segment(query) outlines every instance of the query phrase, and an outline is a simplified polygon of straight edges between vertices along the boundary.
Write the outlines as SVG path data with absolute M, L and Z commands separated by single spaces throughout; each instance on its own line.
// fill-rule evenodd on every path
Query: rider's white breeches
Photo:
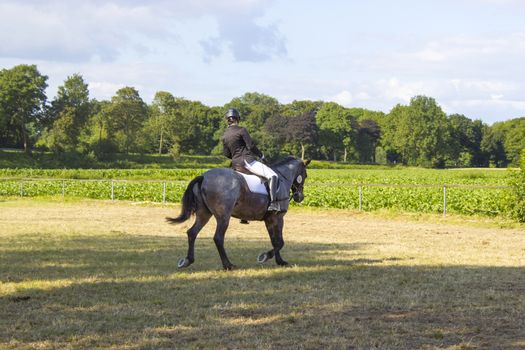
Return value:
M 245 161 L 245 163 L 246 169 L 255 174 L 264 178 L 268 180 L 272 177 L 277 175 L 271 168 L 260 162 L 255 160 L 249 163 Z

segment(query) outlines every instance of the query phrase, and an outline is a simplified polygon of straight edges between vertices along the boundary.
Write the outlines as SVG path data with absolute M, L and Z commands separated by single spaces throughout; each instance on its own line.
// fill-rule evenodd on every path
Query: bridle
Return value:
M 299 191 L 299 187 L 300 186 L 296 185 L 295 180 L 292 184 L 291 189 L 292 194 L 290 196 L 290 200 L 292 199 L 293 195 L 295 195 Z
M 296 184 L 296 178 L 295 178 L 292 180 L 282 174 L 282 172 L 276 169 L 272 169 L 276 172 L 287 181 L 291 181 L 291 193 L 289 197 L 289 201 L 291 201 L 294 195 L 298 192 L 300 192 L 300 185 L 298 184 Z

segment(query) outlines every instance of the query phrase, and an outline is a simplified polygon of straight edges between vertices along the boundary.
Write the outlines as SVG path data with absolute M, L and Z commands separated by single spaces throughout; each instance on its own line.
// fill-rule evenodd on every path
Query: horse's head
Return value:
M 303 191 L 305 181 L 307 177 L 307 173 L 306 168 L 310 162 L 310 160 L 299 160 L 298 166 L 297 166 L 291 188 L 292 194 L 292 199 L 296 202 L 300 203 L 304 200 L 304 196 Z

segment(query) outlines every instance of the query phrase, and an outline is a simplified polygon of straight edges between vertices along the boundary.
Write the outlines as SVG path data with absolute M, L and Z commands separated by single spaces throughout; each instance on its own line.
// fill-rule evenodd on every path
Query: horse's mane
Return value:
M 296 160 L 296 158 L 292 156 L 288 156 L 284 158 L 279 160 L 274 163 L 271 164 L 271 167 L 277 167 L 290 162 L 293 160 Z

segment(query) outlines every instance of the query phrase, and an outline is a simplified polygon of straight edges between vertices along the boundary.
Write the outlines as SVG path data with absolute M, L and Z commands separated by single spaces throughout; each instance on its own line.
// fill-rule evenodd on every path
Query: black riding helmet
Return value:
M 228 122 L 233 121 L 240 121 L 240 114 L 237 109 L 233 108 L 230 108 L 227 112 L 225 116 L 228 121 Z

